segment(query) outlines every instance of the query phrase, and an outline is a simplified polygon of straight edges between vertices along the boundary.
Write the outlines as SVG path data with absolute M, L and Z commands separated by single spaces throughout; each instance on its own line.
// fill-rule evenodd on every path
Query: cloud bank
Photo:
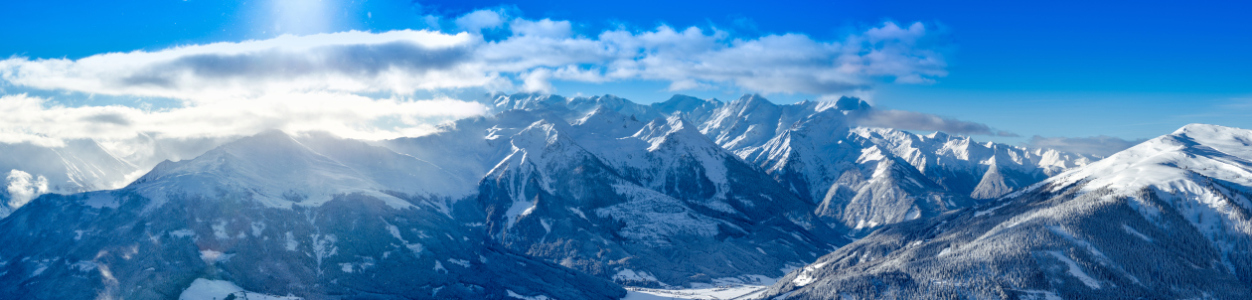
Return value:
M 356 31 L 302 36 L 286 35 L 267 40 L 183 46 L 153 52 L 105 53 L 76 60 L 12 58 L 0 61 L 0 78 L 14 85 L 47 90 L 59 90 L 108 95 L 161 97 L 199 101 L 218 101 L 225 98 L 251 98 L 266 94 L 314 91 L 345 92 L 388 92 L 407 94 L 415 90 L 488 85 L 492 77 L 466 64 L 470 56 L 468 47 L 476 38 L 464 33 L 452 35 L 425 31 L 402 30 L 380 33 L 360 32 Z
M 78 59 L 13 57 L 0 60 L 0 85 L 72 95 L 176 99 L 182 106 L 159 110 L 145 109 L 143 105 L 97 105 L 63 106 L 59 100 L 15 94 L 0 97 L 0 143 L 28 142 L 50 146 L 63 144 L 64 139 L 89 138 L 98 140 L 127 139 L 142 134 L 160 137 L 215 137 L 250 134 L 274 128 L 290 131 L 327 131 L 344 137 L 375 139 L 429 133 L 433 122 L 485 113 L 482 104 L 449 98 L 414 99 L 418 93 L 436 95 L 469 90 L 496 92 L 554 92 L 553 81 L 601 83 L 641 80 L 667 82 L 670 90 L 726 89 L 765 93 L 803 93 L 825 97 L 864 92 L 884 82 L 925 83 L 947 75 L 943 54 L 929 46 L 941 39 L 922 23 L 900 24 L 888 22 L 836 40 L 817 40 L 802 34 L 776 34 L 742 38 L 717 29 L 659 27 L 649 30 L 608 29 L 591 35 L 578 35 L 567 20 L 513 18 L 500 11 L 479 10 L 442 22 L 456 26 L 458 33 L 423 30 L 376 32 L 354 31 L 305 35 L 285 35 L 270 39 L 179 46 L 161 50 L 98 54 Z M 947 124 L 940 118 L 916 124 Z
M 49 104 L 48 99 L 23 95 L 0 96 L 0 143 L 30 143 L 41 146 L 62 147 L 66 139 L 124 140 L 144 135 L 166 138 L 201 138 L 226 137 L 251 134 L 269 129 L 278 129 L 290 132 L 325 131 L 341 136 L 368 139 L 382 139 L 426 134 L 435 130 L 434 123 L 486 113 L 486 107 L 478 103 L 448 99 L 414 100 L 397 98 L 377 99 L 360 96 L 329 93 L 307 93 L 298 95 L 271 95 L 246 99 L 223 100 L 179 108 L 155 111 L 117 105 L 68 107 Z
M 1030 147 L 1056 149 L 1056 150 L 1095 155 L 1105 157 L 1126 149 L 1143 142 L 1148 139 L 1128 140 L 1115 137 L 1105 136 L 1083 137 L 1077 138 L 1055 137 L 1044 137 L 1036 135 L 1031 138 L 1026 144 Z
M 767 35 L 752 39 L 734 38 L 724 31 L 695 28 L 677 29 L 662 25 L 651 31 L 608 30 L 591 37 L 574 35 L 569 21 L 510 19 L 491 11 L 474 11 L 455 21 L 470 31 L 453 34 L 430 31 L 401 30 L 378 33 L 354 31 L 300 36 L 286 35 L 271 39 L 183 46 L 163 50 L 100 54 L 76 60 L 11 58 L 0 61 L 0 78 L 14 85 L 53 90 L 64 90 L 95 94 L 149 96 L 209 101 L 225 97 L 242 97 L 275 92 L 315 91 L 411 93 L 416 90 L 479 87 L 495 91 L 528 91 L 551 92 L 551 80 L 602 82 L 643 79 L 669 82 L 672 90 L 727 86 L 763 93 L 835 94 L 868 89 L 879 78 L 908 83 L 928 82 L 947 74 L 941 53 L 918 45 L 930 34 L 921 22 L 904 27 L 889 22 L 838 41 L 819 41 L 800 34 Z M 477 30 L 507 25 L 508 37 L 488 41 Z

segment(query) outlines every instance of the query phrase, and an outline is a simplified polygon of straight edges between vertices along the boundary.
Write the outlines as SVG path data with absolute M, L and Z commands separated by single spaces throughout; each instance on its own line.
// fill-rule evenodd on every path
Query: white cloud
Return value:
M 547 69 L 540 68 L 531 71 L 523 76 L 523 83 L 522 90 L 528 92 L 551 93 L 554 89 L 550 82 L 550 78 L 552 77 L 552 71 Z
M 537 21 L 533 21 L 522 19 L 515 19 L 509 23 L 511 30 L 514 35 L 523 36 L 536 36 L 552 38 L 566 38 L 572 36 L 572 24 L 568 21 L 555 21 L 548 19 L 544 19 Z
M 478 32 L 484 29 L 489 29 L 501 27 L 505 22 L 505 18 L 500 12 L 491 10 L 478 10 L 466 14 L 456 19 L 454 22 L 460 29 L 470 32 Z
M 7 205 L 13 209 L 17 209 L 37 197 L 48 192 L 48 180 L 43 176 L 34 177 L 29 173 L 15 169 L 10 171 L 6 177 L 7 183 L 6 190 L 10 198 Z
M 448 99 L 416 100 L 397 98 L 375 99 L 357 95 L 322 92 L 297 94 L 275 94 L 250 98 L 230 99 L 192 104 L 185 107 L 153 111 L 118 105 L 69 107 L 53 105 L 46 99 L 24 95 L 0 96 L 0 143 L 30 143 L 42 146 L 59 147 L 68 139 L 124 140 L 133 138 L 141 134 L 163 138 L 227 137 L 253 134 L 269 129 L 279 129 L 290 132 L 325 131 L 342 136 L 369 139 L 382 139 L 425 134 L 434 131 L 434 123 L 486 113 L 486 109 L 482 104 Z
M 0 142 L 26 142 L 53 146 L 73 138 L 127 139 L 141 133 L 161 137 L 216 137 L 246 134 L 276 128 L 291 131 L 324 130 L 348 137 L 374 139 L 416 134 L 432 129 L 431 122 L 483 113 L 482 105 L 450 99 L 410 100 L 419 91 L 435 94 L 465 90 L 554 92 L 553 80 L 601 83 L 638 80 L 667 81 L 671 90 L 729 88 L 764 93 L 803 93 L 819 95 L 863 94 L 880 80 L 922 84 L 946 75 L 943 56 L 923 43 L 933 34 L 921 22 L 902 27 L 892 22 L 834 41 L 820 41 L 799 33 L 736 38 L 725 31 L 662 26 L 646 31 L 608 30 L 592 36 L 576 35 L 570 21 L 514 19 L 496 10 L 480 10 L 458 17 L 452 22 L 466 32 L 452 34 L 433 31 L 400 30 L 376 33 L 355 31 L 307 35 L 285 35 L 270 39 L 180 46 L 162 50 L 99 54 L 79 59 L 37 59 L 16 57 L 0 60 L 0 82 L 20 89 L 136 97 L 159 97 L 183 101 L 181 107 L 159 110 L 113 105 L 60 106 L 45 98 L 11 95 L 0 98 Z M 499 28 L 508 32 L 497 39 L 486 39 L 480 30 Z M 424 19 L 435 26 L 441 21 L 436 17 Z
M 903 28 L 894 23 L 889 22 L 880 27 L 876 28 L 872 28 L 866 31 L 865 35 L 871 43 L 876 43 L 884 41 L 897 41 L 907 43 L 913 43 L 926 35 L 926 30 L 924 25 L 920 23 L 911 24 L 908 28 Z
M 494 74 L 481 72 L 471 59 L 470 46 L 479 42 L 479 37 L 463 33 L 454 35 L 425 31 L 402 30 L 382 33 L 347 32 L 301 36 L 285 35 L 273 39 L 176 47 L 160 51 L 98 54 L 77 60 L 12 58 L 0 61 L 0 78 L 12 84 L 40 89 L 77 91 L 92 94 L 150 96 L 206 101 L 213 101 L 225 97 L 245 97 L 274 92 L 315 91 L 411 93 L 416 90 L 429 89 L 490 86 L 495 79 Z
M 674 90 L 722 86 L 763 93 L 843 94 L 870 89 L 879 78 L 908 83 L 924 83 L 947 75 L 942 54 L 917 42 L 930 34 L 920 22 L 904 28 L 890 22 L 838 41 L 819 41 L 801 34 L 768 35 L 750 39 L 732 37 L 726 32 L 692 27 L 680 30 L 663 25 L 651 31 L 608 30 L 594 37 L 573 36 L 569 21 L 510 19 L 511 37 L 488 42 L 475 30 L 457 34 L 406 30 L 375 33 L 355 31 L 301 36 L 285 35 L 273 39 L 176 47 L 165 50 L 99 54 L 77 60 L 12 58 L 0 61 L 0 78 L 14 85 L 51 90 L 66 90 L 97 94 L 150 96 L 211 101 L 221 97 L 241 97 L 274 92 L 313 91 L 410 93 L 420 90 L 479 87 L 495 90 L 513 90 L 519 80 L 531 87 L 549 85 L 531 80 L 551 70 L 551 79 L 591 82 L 627 80 L 655 80 L 669 82 Z M 461 28 L 476 29 L 502 26 L 505 17 L 494 11 L 483 10 L 466 14 L 455 21 Z

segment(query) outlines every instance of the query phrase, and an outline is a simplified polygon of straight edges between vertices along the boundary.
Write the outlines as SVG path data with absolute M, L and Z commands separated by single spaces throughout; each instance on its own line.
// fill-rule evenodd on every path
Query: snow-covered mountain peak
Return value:
M 650 131 L 672 132 L 681 130 L 694 131 L 699 134 L 698 129 L 688 121 L 678 116 L 671 116 L 667 117 L 660 117 L 652 119 L 645 127 Z M 635 136 L 639 136 L 638 132 Z
M 662 113 L 671 114 L 675 112 L 689 112 L 704 108 L 715 108 L 725 104 L 720 101 L 715 99 L 702 99 L 685 95 L 677 94 L 665 101 L 653 104 L 653 107 L 661 111 Z
M 950 138 L 950 137 L 947 133 L 940 131 L 936 131 L 924 136 L 928 139 L 942 140 L 946 140 Z
M 389 205 L 397 208 L 410 207 L 409 203 L 381 192 L 391 190 L 375 181 L 365 174 L 328 156 L 316 152 L 285 133 L 276 130 L 265 132 L 229 143 L 191 160 L 175 162 L 166 161 L 159 164 L 151 171 L 129 186 L 157 202 L 152 205 L 160 205 L 170 196 L 185 196 L 213 198 L 228 194 L 248 198 L 270 207 L 288 208 L 293 205 L 316 206 L 331 200 L 336 195 L 361 193 L 381 199 Z
M 777 105 L 758 94 L 746 94 L 733 101 L 731 101 L 730 105 L 735 106 L 742 108 L 752 108 L 763 105 L 770 106 L 777 106 Z
M 598 106 L 598 107 L 577 120 L 571 125 L 581 125 L 586 124 L 590 122 L 601 121 L 610 122 L 620 118 L 613 116 L 612 110 L 604 106 Z
M 515 147 L 523 149 L 529 149 L 553 145 L 557 143 L 561 140 L 562 136 L 558 128 L 567 126 L 559 126 L 562 124 L 552 122 L 546 119 L 541 119 L 528 126 L 512 137 L 512 142 Z
M 499 112 L 516 109 L 523 110 L 530 110 L 565 106 L 567 99 L 557 95 L 531 93 L 533 94 L 522 93 L 509 95 L 503 94 L 494 95 L 492 102 L 494 109 Z
M 1171 134 L 1172 136 L 1185 137 L 1196 142 L 1229 154 L 1240 157 L 1247 158 L 1252 157 L 1252 148 L 1248 147 L 1252 142 L 1252 130 L 1206 124 L 1190 124 L 1183 127 Z
M 626 115 L 619 112 L 606 106 L 598 106 L 596 109 L 576 120 L 571 124 L 573 128 L 578 128 L 577 132 L 582 134 L 616 138 L 630 135 L 637 131 L 644 123 L 635 115 Z
M 723 106 L 718 115 L 713 116 L 714 119 L 735 118 L 757 121 L 765 121 L 778 111 L 779 105 L 775 104 L 758 94 L 745 94 L 739 98 L 728 103 Z
M 650 122 L 631 137 L 647 141 L 651 144 L 648 151 L 654 151 L 666 143 L 683 143 L 690 144 L 694 142 L 700 144 L 706 148 L 720 148 L 710 141 L 701 133 L 697 130 L 695 126 L 679 116 L 671 116 L 667 118 L 657 118 Z
M 1105 188 L 1124 193 L 1133 193 L 1145 187 L 1154 186 L 1169 192 L 1186 191 L 1193 189 L 1197 175 L 1244 186 L 1252 186 L 1252 130 L 1201 124 L 1190 124 L 1170 134 L 1150 140 L 1113 155 L 1096 163 L 1064 173 L 1048 180 L 1054 191 L 1083 181 L 1084 192 Z

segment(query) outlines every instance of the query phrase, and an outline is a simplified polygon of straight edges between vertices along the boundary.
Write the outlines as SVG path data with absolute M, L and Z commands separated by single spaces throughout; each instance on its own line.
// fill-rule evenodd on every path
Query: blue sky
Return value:
M 281 34 L 302 35 L 357 30 L 375 32 L 404 29 L 432 29 L 450 33 L 461 31 L 454 19 L 479 10 L 490 10 L 511 19 L 568 21 L 574 34 L 591 38 L 607 31 L 647 32 L 663 25 L 679 30 L 694 26 L 707 32 L 720 31 L 730 40 L 794 33 L 819 42 L 840 42 L 890 21 L 903 27 L 920 21 L 926 28 L 926 44 L 918 47 L 942 56 L 944 74 L 928 76 L 928 83 L 902 83 L 892 77 L 866 76 L 867 89 L 848 93 L 869 97 L 878 107 L 915 111 L 980 123 L 1021 136 L 1017 137 L 982 136 L 978 139 L 1022 144 L 1035 135 L 1050 137 L 1084 137 L 1104 135 L 1131 140 L 1162 135 L 1194 121 L 1252 129 L 1252 23 L 1244 20 L 1252 5 L 1246 2 L 1088 1 L 736 1 L 701 2 L 667 1 L 628 1 L 609 3 L 590 1 L 324 1 L 265 0 L 239 1 L 53 1 L 5 1 L 0 7 L 0 57 L 79 59 L 106 52 L 157 51 L 175 46 L 271 39 Z M 675 93 L 729 99 L 746 92 L 763 92 L 732 81 L 672 92 L 670 81 L 641 78 L 597 82 L 551 80 L 551 91 L 562 95 L 614 93 L 640 102 L 660 101 Z M 0 83 L 3 94 L 28 93 L 59 103 L 89 106 L 92 100 L 127 104 L 130 98 L 161 99 L 147 94 L 77 92 Z M 767 97 L 781 103 L 822 97 L 814 92 L 798 91 L 766 91 Z M 487 41 L 505 39 L 509 33 L 491 29 L 480 32 Z

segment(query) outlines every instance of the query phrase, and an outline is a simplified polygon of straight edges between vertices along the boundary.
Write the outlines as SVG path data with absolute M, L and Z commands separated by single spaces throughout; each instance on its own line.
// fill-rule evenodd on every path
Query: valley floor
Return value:
M 700 288 L 680 289 L 659 289 L 635 287 L 626 287 L 628 294 L 623 300 L 650 300 L 673 299 L 713 299 L 717 300 L 732 299 L 752 299 L 772 285 L 776 279 L 761 278 L 767 280 L 760 280 L 751 284 L 737 283 L 723 283 L 713 286 Z

